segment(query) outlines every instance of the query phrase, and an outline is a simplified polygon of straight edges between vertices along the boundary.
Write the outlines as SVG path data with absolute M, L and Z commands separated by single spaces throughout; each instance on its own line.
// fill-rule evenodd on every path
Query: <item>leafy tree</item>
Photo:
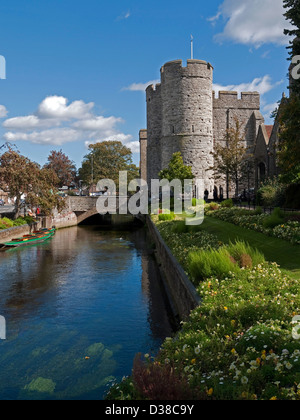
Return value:
M 300 182 L 300 79 L 293 81 L 291 87 L 290 98 L 282 102 L 278 114 L 280 128 L 279 132 L 278 161 L 281 173 L 280 177 L 282 181 L 288 184 L 296 184 Z M 284 0 L 284 6 L 286 10 L 285 17 L 295 28 L 290 30 L 285 30 L 285 34 L 294 37 L 289 46 L 290 52 L 290 59 L 295 56 L 300 56 L 300 0 Z
M 38 164 L 23 156 L 18 151 L 10 149 L 0 156 L 0 186 L 9 192 L 9 196 L 15 200 L 15 218 L 19 218 L 21 211 L 21 199 L 24 194 L 28 203 L 33 205 L 40 206 L 42 211 L 46 214 L 50 214 L 53 208 L 57 207 L 61 209 L 63 205 L 61 198 L 57 195 L 57 191 L 55 187 L 58 183 L 57 175 L 50 169 L 41 169 Z
M 74 163 L 61 151 L 51 151 L 48 160 L 47 164 L 45 166 L 46 169 L 50 169 L 54 171 L 59 179 L 59 183 L 58 185 L 60 188 L 64 186 L 69 186 L 73 184 L 75 180 L 76 176 L 76 167 Z
M 280 169 L 280 177 L 286 184 L 300 183 L 300 96 L 293 94 L 288 101 L 285 101 L 280 108 L 279 117 L 280 130 L 279 135 L 280 142 L 278 148 L 278 162 Z
M 106 141 L 95 144 L 89 146 L 90 153 L 85 156 L 83 161 L 82 166 L 79 170 L 79 176 L 85 185 L 91 185 L 103 179 L 110 179 L 114 181 L 117 187 L 119 186 L 119 171 L 128 171 L 128 182 L 135 179 L 139 178 L 139 169 L 132 163 L 132 151 L 121 143 L 120 141 Z
M 230 183 L 234 182 L 236 190 L 234 191 L 237 197 L 239 193 L 239 187 L 240 181 L 245 177 L 245 165 L 251 161 L 251 157 L 245 144 L 245 133 L 242 129 L 241 123 L 236 118 L 234 127 L 228 128 L 225 135 L 224 144 L 217 144 L 215 147 L 214 152 L 211 153 L 214 159 L 214 166 L 209 169 L 214 171 L 215 179 L 226 179 L 227 200 L 229 197 Z
M 190 166 L 184 165 L 183 157 L 182 156 L 181 152 L 176 152 L 178 153 L 174 153 L 168 167 L 161 171 L 160 170 L 159 177 L 161 179 L 166 179 L 170 182 L 176 179 L 180 180 L 183 186 L 184 184 L 184 180 L 193 180 L 195 177 L 192 172 L 192 168 Z
M 293 29 L 287 29 L 284 31 L 285 35 L 293 37 L 293 41 L 290 41 L 290 45 L 289 45 L 288 49 L 290 49 L 290 56 L 292 57 L 296 55 L 300 55 L 300 0 L 283 0 L 284 8 L 287 9 L 284 15 L 286 18 L 294 27 Z

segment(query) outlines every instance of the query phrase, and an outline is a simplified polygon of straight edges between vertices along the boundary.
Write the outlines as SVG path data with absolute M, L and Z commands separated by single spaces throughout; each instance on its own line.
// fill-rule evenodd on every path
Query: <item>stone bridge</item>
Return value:
M 80 224 L 85 220 L 95 215 L 99 214 L 97 207 L 97 202 L 99 198 L 106 201 L 102 204 L 106 207 L 108 213 L 114 214 L 119 214 L 120 202 L 127 206 L 128 197 L 103 197 L 81 197 L 76 196 L 72 197 L 67 197 L 67 206 L 69 211 L 75 213 L 77 217 L 77 223 Z M 116 204 L 114 204 L 114 199 L 116 200 Z

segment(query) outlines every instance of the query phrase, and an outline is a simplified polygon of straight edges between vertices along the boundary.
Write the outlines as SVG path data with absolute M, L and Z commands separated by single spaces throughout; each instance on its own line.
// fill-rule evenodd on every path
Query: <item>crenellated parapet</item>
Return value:
M 259 92 L 242 92 L 239 99 L 238 92 L 232 91 L 220 91 L 217 98 L 214 90 L 213 93 L 213 108 L 223 108 L 230 109 L 232 108 L 237 109 L 241 109 L 260 110 L 260 96 Z

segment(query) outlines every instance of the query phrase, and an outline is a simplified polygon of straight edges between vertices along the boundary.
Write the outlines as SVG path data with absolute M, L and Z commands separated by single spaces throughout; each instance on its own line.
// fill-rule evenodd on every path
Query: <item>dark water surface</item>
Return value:
M 110 381 L 115 378 L 120 379 L 131 372 L 134 355 L 138 352 L 155 354 L 165 337 L 172 335 L 170 319 L 163 295 L 157 266 L 147 249 L 144 229 L 131 232 L 105 232 L 89 227 L 75 227 L 57 232 L 54 238 L 44 244 L 0 253 L 0 314 L 7 320 L 7 341 L 0 341 L 0 399 L 102 399 Z

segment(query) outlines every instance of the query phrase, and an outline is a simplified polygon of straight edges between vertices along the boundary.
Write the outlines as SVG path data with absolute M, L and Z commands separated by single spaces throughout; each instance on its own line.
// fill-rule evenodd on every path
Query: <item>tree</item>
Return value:
M 296 184 L 300 182 L 300 79 L 292 81 L 290 94 L 290 98 L 281 103 L 278 114 L 279 126 L 278 164 L 281 172 L 280 177 L 282 181 L 288 184 Z M 287 10 L 285 14 L 286 19 L 295 27 L 290 30 L 285 30 L 285 34 L 294 37 L 289 46 L 290 52 L 290 60 L 295 56 L 300 56 L 300 0 L 284 0 L 284 6 Z
M 239 193 L 239 187 L 240 181 L 245 177 L 245 168 L 247 164 L 251 160 L 251 156 L 248 152 L 248 149 L 245 145 L 245 133 L 242 129 L 241 123 L 236 118 L 234 127 L 228 128 L 224 140 L 225 144 L 216 144 L 214 152 L 211 153 L 214 159 L 214 166 L 209 169 L 214 171 L 215 179 L 226 179 L 227 198 L 229 198 L 230 183 L 234 181 L 235 187 L 235 193 L 237 197 Z
M 288 184 L 293 184 L 300 183 L 300 96 L 293 94 L 290 98 L 281 105 L 278 117 L 280 126 L 278 152 L 278 162 L 280 169 L 280 177 L 282 181 Z
M 289 22 L 293 25 L 293 29 L 287 29 L 283 32 L 287 35 L 293 38 L 293 40 L 289 42 L 288 50 L 290 50 L 289 55 L 290 55 L 289 60 L 292 61 L 293 57 L 300 56 L 300 0 L 284 0 L 284 8 L 287 9 L 284 15 Z M 292 94 L 300 95 L 300 79 L 294 80 L 290 77 L 291 84 L 290 89 L 292 90 Z M 290 72 L 295 66 L 291 65 Z
M 105 141 L 95 144 L 89 146 L 90 153 L 85 156 L 83 161 L 82 166 L 79 170 L 79 176 L 85 185 L 91 185 L 103 179 L 110 179 L 115 182 L 116 186 L 119 187 L 119 171 L 128 171 L 128 182 L 135 179 L 139 178 L 139 169 L 132 163 L 132 151 L 128 148 L 118 141 Z
M 68 186 L 72 185 L 75 181 L 76 175 L 76 167 L 74 163 L 61 151 L 51 151 L 49 156 L 48 161 L 45 166 L 46 169 L 50 169 L 54 171 L 59 179 L 59 183 L 58 185 L 60 188 L 64 186 Z
M 11 149 L 0 156 L 0 186 L 9 192 L 9 197 L 15 199 L 15 218 L 19 217 L 21 213 L 21 198 L 25 194 L 27 202 L 33 205 L 40 206 L 42 211 L 46 214 L 50 214 L 53 208 L 58 207 L 60 210 L 64 204 L 58 195 L 55 187 L 58 183 L 58 179 L 55 173 L 49 169 L 41 169 L 38 164 L 23 156 L 17 151 Z
M 178 153 L 174 153 L 168 167 L 161 171 L 160 170 L 159 177 L 161 179 L 166 179 L 170 182 L 176 179 L 180 180 L 183 186 L 184 184 L 184 180 L 193 180 L 195 177 L 192 172 L 192 168 L 190 166 L 184 165 L 183 157 L 182 156 L 181 152 L 176 152 Z

